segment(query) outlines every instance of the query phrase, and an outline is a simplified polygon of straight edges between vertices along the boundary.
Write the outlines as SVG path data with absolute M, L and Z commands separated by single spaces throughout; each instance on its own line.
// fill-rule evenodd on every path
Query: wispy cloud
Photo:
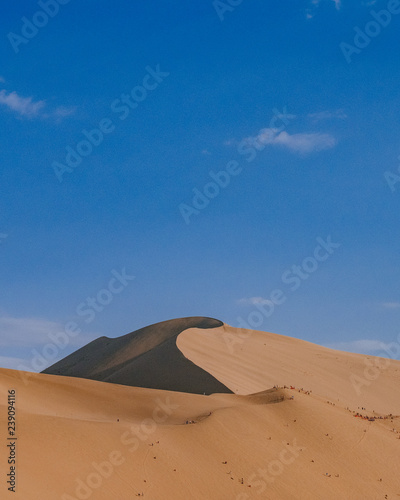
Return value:
M 23 97 L 19 95 L 14 91 L 8 94 L 4 89 L 0 91 L 0 103 L 20 115 L 26 117 L 31 118 L 39 115 L 39 113 L 45 106 L 45 101 L 34 101 L 32 97 Z
M 238 305 L 266 305 L 271 303 L 272 302 L 268 299 L 261 297 L 252 297 L 248 298 L 242 298 L 237 300 Z
M 54 109 L 54 111 L 48 112 L 42 114 L 42 118 L 47 119 L 52 119 L 57 123 L 61 122 L 63 119 L 76 113 L 77 107 L 75 106 L 68 107 L 64 106 L 60 106 Z
M 0 105 L 15 113 L 20 117 L 31 119 L 36 118 L 53 118 L 59 121 L 59 120 L 75 113 L 77 108 L 75 107 L 59 106 L 52 110 L 48 110 L 48 106 L 45 100 L 36 100 L 32 97 L 25 97 L 20 95 L 15 91 L 7 92 L 4 88 L 0 92 Z M 4 83 L 4 79 L 0 76 L 0 82 Z
M 306 116 L 309 118 L 315 123 L 320 121 L 334 119 L 339 119 L 343 120 L 347 118 L 347 116 L 345 112 L 341 109 L 333 111 L 325 111 L 314 113 L 310 113 Z
M 337 10 L 339 10 L 341 6 L 341 0 L 327 0 L 334 3 Z M 321 3 L 321 2 L 325 0 L 312 0 L 311 2 L 313 6 L 314 6 L 318 7 Z
M 400 302 L 386 302 L 381 305 L 386 309 L 400 309 Z
M 316 10 L 322 2 L 327 1 L 325 0 L 311 0 L 310 5 L 310 6 L 306 11 L 306 17 L 309 19 L 313 18 Z M 331 3 L 333 2 L 335 5 L 336 10 L 340 11 L 341 5 L 341 0 L 327 0 Z
M 245 142 L 256 147 L 261 145 L 265 146 L 270 145 L 280 146 L 295 152 L 303 154 L 319 151 L 332 148 L 338 143 L 332 135 L 324 133 L 306 133 L 290 134 L 285 131 L 273 128 L 261 129 L 256 137 L 250 137 L 244 140 Z
M 0 317 L 0 351 L 2 355 L 0 357 L 0 367 L 15 369 L 21 369 L 29 371 L 37 371 L 37 368 L 32 364 L 32 360 L 42 353 L 47 360 L 49 365 L 63 357 L 72 350 L 74 350 L 94 340 L 100 336 L 97 332 L 83 332 L 77 335 L 68 335 L 65 331 L 65 326 L 60 323 L 41 318 L 18 318 L 4 315 Z M 52 360 L 50 355 L 45 353 L 45 349 L 53 346 L 55 353 Z
M 76 112 L 77 108 L 76 106 L 67 107 L 65 106 L 59 106 L 54 110 L 53 114 L 55 117 L 59 117 L 61 118 L 72 115 L 73 114 Z
M 61 324 L 43 319 L 35 318 L 15 318 L 7 316 L 0 317 L 0 347 L 27 347 L 44 343 L 49 340 L 47 335 L 50 333 L 55 333 L 62 330 L 63 328 Z
M 29 348 L 45 344 L 51 341 L 49 334 L 55 334 L 64 331 L 64 326 L 59 323 L 39 318 L 16 318 L 8 316 L 2 316 L 0 319 L 0 347 Z M 82 339 L 76 338 L 71 338 L 71 344 L 82 345 Z
M 385 356 L 385 350 L 390 352 L 391 344 L 385 343 L 381 341 L 372 339 L 361 339 L 348 342 L 341 342 L 330 344 L 328 344 L 325 346 L 333 349 L 356 353 L 365 354 L 377 355 L 381 356 Z

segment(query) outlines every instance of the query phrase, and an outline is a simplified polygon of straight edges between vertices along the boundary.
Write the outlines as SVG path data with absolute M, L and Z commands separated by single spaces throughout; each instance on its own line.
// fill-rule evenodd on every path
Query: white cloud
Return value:
M 18 114 L 19 116 L 32 119 L 33 118 L 53 118 L 59 121 L 59 120 L 75 113 L 77 108 L 73 107 L 59 106 L 53 110 L 47 111 L 46 112 L 47 104 L 45 100 L 40 100 L 36 101 L 31 97 L 24 97 L 18 94 L 16 91 L 8 92 L 3 88 L 0 92 L 0 104 L 6 107 L 10 110 Z M 0 77 L 0 83 L 5 81 Z
M 4 89 L 0 91 L 0 104 L 4 105 L 10 109 L 18 113 L 19 115 L 24 116 L 31 118 L 38 115 L 45 105 L 45 101 L 33 101 L 33 97 L 27 97 L 29 98 L 19 96 L 15 91 L 7 93 Z
M 334 137 L 329 134 L 311 133 L 295 134 L 291 135 L 284 131 L 276 137 L 274 142 L 297 152 L 306 153 L 314 151 L 318 151 L 331 148 L 336 145 L 336 141 Z
M 337 10 L 339 10 L 341 6 L 341 0 L 331 0 L 329 1 L 333 1 Z M 315 6 L 319 6 L 322 0 L 312 0 L 311 4 L 312 3 Z
M 38 370 L 33 361 L 37 362 L 38 355 L 44 357 L 47 361 L 47 367 L 71 352 L 94 340 L 100 336 L 100 334 L 83 332 L 77 335 L 71 335 L 65 332 L 65 326 L 60 323 L 40 318 L 16 318 L 4 315 L 0 317 L 0 350 L 2 354 L 0 357 L 0 367 L 15 369 L 22 369 L 28 371 L 40 371 L 46 367 L 44 366 Z M 52 350 L 53 354 L 49 355 L 49 345 L 53 346 Z
M 7 316 L 0 317 L 0 347 L 28 347 L 43 344 L 49 342 L 48 334 L 56 333 L 64 330 L 64 326 L 59 323 L 37 318 L 15 318 Z
M 341 109 L 334 111 L 325 111 L 314 113 L 310 113 L 306 116 L 314 121 L 312 122 L 318 122 L 323 120 L 336 119 L 341 119 L 343 120 L 347 118 L 347 116 L 345 112 Z
M 335 138 L 330 134 L 318 133 L 300 133 L 291 135 L 285 131 L 279 131 L 279 129 L 268 128 L 260 130 L 256 137 L 250 137 L 244 140 L 245 142 L 259 148 L 260 146 L 273 145 L 284 147 L 289 149 L 295 152 L 304 154 L 322 150 L 329 149 L 335 146 L 337 142 Z
M 239 305 L 266 305 L 271 304 L 271 300 L 263 298 L 264 297 L 251 297 L 249 298 L 242 298 L 237 301 Z
M 76 106 L 69 107 L 63 106 L 59 106 L 54 110 L 53 115 L 56 117 L 62 118 L 73 114 L 76 112 L 77 108 Z
M 400 309 L 400 302 L 386 302 L 388 303 L 383 303 L 382 306 L 387 309 Z
M 315 11 L 319 6 L 323 0 L 311 0 L 311 6 L 313 6 L 306 10 L 306 15 L 307 19 L 311 19 L 315 16 Z M 334 3 L 335 5 L 336 10 L 340 10 L 341 6 L 341 0 L 329 0 L 329 1 Z
M 365 354 L 377 355 L 381 357 L 387 357 L 387 351 L 391 352 L 392 344 L 385 343 L 381 341 L 372 339 L 361 339 L 348 342 L 342 342 L 329 344 L 325 346 L 333 349 L 356 353 Z

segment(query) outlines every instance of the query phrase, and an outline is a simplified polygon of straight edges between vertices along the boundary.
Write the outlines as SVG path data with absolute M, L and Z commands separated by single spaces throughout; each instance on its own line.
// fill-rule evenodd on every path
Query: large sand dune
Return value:
M 365 356 L 351 355 L 282 336 L 257 332 L 244 333 L 224 325 L 209 329 L 196 328 L 186 329 L 177 337 L 177 344 L 184 354 L 235 393 L 203 395 L 126 386 L 74 377 L 37 374 L 25 377 L 22 372 L 0 369 L 0 438 L 4 444 L 0 459 L 0 470 L 6 470 L 6 413 L 7 391 L 15 388 L 17 396 L 17 494 L 8 493 L 3 474 L 0 498 L 54 500 L 58 499 L 131 500 L 141 494 L 148 500 L 193 499 L 230 500 L 265 499 L 277 500 L 320 499 L 335 500 L 400 499 L 398 467 L 400 452 L 399 392 L 400 362 L 391 360 L 379 373 L 368 385 L 362 385 L 360 395 L 348 379 L 353 373 L 362 376 Z M 227 334 L 243 340 L 227 349 Z M 372 421 L 354 416 L 356 411 L 364 415 L 379 417 Z M 291 385 L 297 389 L 270 388 L 274 385 Z
M 212 328 L 223 326 L 222 322 L 211 318 L 197 317 L 190 317 L 167 321 L 146 327 L 139 330 L 117 338 L 102 337 L 85 346 L 43 371 L 43 373 L 79 377 L 125 385 L 203 394 L 231 392 L 228 388 L 207 372 L 186 358 L 176 346 L 176 338 L 185 329 L 195 327 L 202 329 Z

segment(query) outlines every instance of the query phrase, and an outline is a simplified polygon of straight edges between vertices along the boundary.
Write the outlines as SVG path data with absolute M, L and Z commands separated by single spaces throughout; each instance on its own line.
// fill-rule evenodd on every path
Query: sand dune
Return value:
M 399 384 L 400 362 L 392 361 L 359 395 L 347 380 L 351 373 L 360 373 L 365 357 L 330 350 L 305 342 L 278 335 L 252 332 L 232 351 L 227 348 L 225 333 L 239 339 L 243 332 L 224 325 L 209 329 L 196 328 L 186 329 L 176 338 L 179 349 L 202 369 L 208 371 L 225 386 L 238 393 L 203 395 L 127 386 L 75 377 L 33 374 L 27 378 L 22 372 L 0 369 L 0 435 L 2 442 L 6 442 L 6 413 L 7 391 L 15 388 L 17 397 L 17 494 L 9 493 L 3 480 L 0 498 L 53 500 L 60 499 L 131 500 L 141 494 L 148 500 L 196 499 L 229 500 L 266 499 L 276 500 L 321 499 L 400 499 L 398 464 L 400 453 Z M 353 416 L 361 398 L 367 410 L 357 410 L 363 414 L 393 413 L 391 418 L 369 420 Z M 0 470 L 7 470 L 6 453 L 0 454 Z M 275 385 L 294 385 L 297 389 L 270 388 Z
M 186 358 L 176 346 L 176 337 L 185 329 L 195 327 L 202 329 L 213 328 L 223 325 L 220 321 L 211 318 L 195 317 L 190 317 L 158 323 L 117 338 L 102 337 L 92 342 L 43 371 L 43 373 L 79 377 L 131 386 L 161 389 L 202 394 L 232 392 L 206 371 Z
M 400 414 L 400 362 L 371 356 L 343 352 L 326 348 L 301 340 L 271 333 L 238 329 L 226 325 L 210 330 L 189 329 L 181 333 L 177 340 L 177 345 L 186 357 L 212 374 L 219 380 L 237 394 L 249 394 L 276 385 L 291 385 L 309 390 L 323 398 L 352 409 L 364 407 L 371 412 Z

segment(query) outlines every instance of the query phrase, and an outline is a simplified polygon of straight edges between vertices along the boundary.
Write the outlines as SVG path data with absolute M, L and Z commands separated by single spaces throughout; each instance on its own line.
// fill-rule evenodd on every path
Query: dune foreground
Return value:
M 29 373 L 0 368 L 0 435 L 3 450 L 0 454 L 1 499 L 42 500 L 131 500 L 140 496 L 150 500 L 173 500 L 205 499 L 228 500 L 267 499 L 275 500 L 322 499 L 333 500 L 400 499 L 400 481 L 398 471 L 400 455 L 400 362 L 331 350 L 303 341 L 275 334 L 236 329 L 223 324 L 187 319 L 162 323 L 162 339 L 154 340 L 157 328 L 149 327 L 149 338 L 140 330 L 140 344 L 146 346 L 140 356 L 134 334 L 122 337 L 128 349 L 118 349 L 123 342 L 95 342 L 80 350 L 91 361 L 88 370 L 80 356 L 60 361 L 57 370 L 69 369 L 73 376 Z M 188 361 L 179 365 L 180 377 L 191 378 L 188 391 L 183 393 L 181 382 L 173 387 L 174 376 L 165 375 L 170 389 L 154 387 L 180 358 L 175 349 Z M 137 372 L 136 364 L 144 354 L 150 362 L 141 368 L 158 375 L 145 379 L 153 382 L 153 388 L 135 387 L 128 383 Z M 11 440 L 6 423 L 9 391 L 15 391 L 16 432 Z M 16 493 L 8 489 L 10 442 L 16 459 Z M 112 367 L 131 367 L 123 384 L 114 381 Z M 215 383 L 226 390 L 203 396 L 201 385 Z M 89 379 L 95 370 L 111 378 L 107 382 Z M 160 352 L 175 353 L 171 359 L 160 356 Z

